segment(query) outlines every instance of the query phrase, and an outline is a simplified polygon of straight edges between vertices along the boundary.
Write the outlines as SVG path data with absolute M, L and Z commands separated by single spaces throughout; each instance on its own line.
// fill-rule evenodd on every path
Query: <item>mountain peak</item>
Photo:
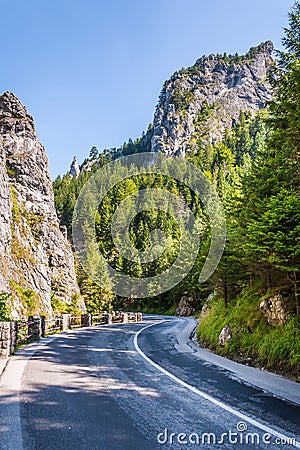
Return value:
M 33 121 L 32 117 L 28 112 L 25 106 L 24 106 L 16 95 L 8 91 L 5 91 L 1 96 L 0 94 L 1 108 L 1 112 L 7 112 L 15 114 L 15 116 L 21 118 L 25 118 L 25 117 L 29 118 Z
M 274 45 L 272 41 L 268 40 L 264 42 L 255 47 L 252 47 L 249 51 L 250 54 L 253 51 L 251 50 L 256 50 L 258 54 L 259 53 L 267 53 L 271 55 L 273 54 L 274 50 Z
M 205 137 L 208 142 L 213 143 L 221 141 L 226 129 L 231 129 L 233 123 L 238 122 L 241 112 L 256 114 L 260 109 L 265 107 L 267 103 L 272 97 L 272 90 L 268 80 L 268 75 L 270 68 L 274 61 L 273 56 L 274 47 L 272 41 L 267 41 L 255 47 L 252 47 L 246 55 L 233 55 L 221 54 L 204 56 L 197 60 L 194 66 L 175 72 L 169 80 L 165 82 L 156 109 L 154 119 L 154 128 L 151 143 L 151 150 L 155 152 L 161 152 L 172 155 L 184 155 L 195 147 L 194 134 L 197 127 L 204 127 L 209 130 Z M 209 110 L 209 118 L 206 123 L 202 115 L 204 106 Z
M 247 53 L 243 55 L 235 54 L 234 55 L 225 53 L 221 54 L 216 54 L 204 55 L 196 61 L 195 65 L 190 67 L 186 69 L 182 69 L 183 72 L 187 70 L 191 70 L 194 66 L 202 66 L 205 62 L 210 61 L 215 61 L 227 63 L 231 64 L 236 63 L 240 63 L 247 60 L 254 58 L 258 55 L 268 55 L 269 57 L 273 57 L 274 45 L 272 41 L 268 40 L 268 41 L 261 43 L 257 46 L 251 47 Z

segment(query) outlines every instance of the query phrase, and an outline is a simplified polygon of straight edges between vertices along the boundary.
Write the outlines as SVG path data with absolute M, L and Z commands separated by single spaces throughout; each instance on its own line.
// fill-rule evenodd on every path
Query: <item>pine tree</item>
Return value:
M 249 260 L 251 269 L 257 273 L 263 271 L 268 279 L 269 287 L 277 283 L 290 282 L 294 288 L 295 302 L 298 314 L 300 313 L 299 303 L 300 255 L 300 155 L 299 150 L 300 144 L 300 5 L 298 1 L 290 14 L 289 28 L 285 30 L 285 35 L 283 43 L 287 51 L 280 54 L 279 66 L 275 73 L 274 82 L 276 89 L 276 96 L 270 107 L 270 117 L 268 121 L 270 129 L 270 137 L 265 150 L 259 153 L 254 165 L 251 175 L 247 177 L 244 185 L 245 193 L 245 206 L 242 215 L 242 222 L 246 239 L 244 243 L 245 257 Z
M 96 159 L 98 155 L 98 150 L 96 146 L 93 146 L 90 151 L 89 156 L 89 158 L 94 159 Z

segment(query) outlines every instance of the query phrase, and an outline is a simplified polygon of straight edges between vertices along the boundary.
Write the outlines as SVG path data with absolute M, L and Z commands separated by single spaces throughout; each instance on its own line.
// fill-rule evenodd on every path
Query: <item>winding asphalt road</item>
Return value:
M 300 400 L 299 385 L 270 374 L 236 364 L 199 349 L 188 339 L 194 324 L 192 319 L 152 316 L 146 316 L 143 323 L 107 325 L 63 333 L 28 346 L 11 359 L 1 378 L 0 406 L 0 450 L 137 450 L 197 448 L 216 449 L 281 449 L 300 448 Z

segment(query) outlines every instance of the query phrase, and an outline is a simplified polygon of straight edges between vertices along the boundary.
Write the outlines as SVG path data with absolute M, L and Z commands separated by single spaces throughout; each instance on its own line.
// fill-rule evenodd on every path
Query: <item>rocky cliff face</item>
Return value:
M 241 112 L 248 113 L 253 116 L 272 99 L 273 93 L 268 77 L 270 69 L 275 63 L 273 55 L 274 49 L 272 42 L 268 41 L 256 47 L 251 48 L 246 55 L 217 55 L 203 56 L 192 66 L 174 73 L 171 78 L 164 83 L 155 111 L 153 123 L 149 125 L 147 132 L 139 139 L 132 144 L 128 143 L 117 149 L 110 149 L 110 158 L 115 159 L 132 153 L 138 153 L 142 151 L 162 152 L 169 155 L 184 155 L 190 151 L 198 151 L 200 146 L 219 142 L 224 138 L 225 130 L 230 130 L 239 120 Z M 93 165 L 98 163 L 100 157 L 93 160 L 88 160 L 80 167 L 80 171 L 90 170 Z M 69 173 L 73 176 L 78 176 L 78 170 L 75 175 L 73 159 Z
M 73 255 L 69 243 L 60 229 L 54 205 L 52 185 L 49 173 L 48 161 L 43 146 L 38 142 L 33 120 L 26 109 L 14 95 L 7 92 L 0 96 L 0 259 L 0 292 L 11 292 L 15 316 L 25 315 L 30 311 L 51 314 L 51 294 L 70 304 L 72 295 L 79 293 L 75 275 Z
M 212 55 L 200 58 L 194 66 L 178 71 L 164 84 L 155 113 L 151 143 L 151 150 L 155 152 L 161 152 L 172 155 L 183 155 L 196 146 L 195 133 L 202 135 L 209 142 L 213 144 L 221 140 L 224 135 L 225 129 L 230 129 L 234 123 L 238 121 L 241 112 L 249 112 L 256 113 L 259 109 L 263 108 L 272 97 L 271 88 L 267 78 L 270 67 L 274 62 L 273 55 L 274 48 L 272 43 L 269 41 L 251 49 L 245 56 Z

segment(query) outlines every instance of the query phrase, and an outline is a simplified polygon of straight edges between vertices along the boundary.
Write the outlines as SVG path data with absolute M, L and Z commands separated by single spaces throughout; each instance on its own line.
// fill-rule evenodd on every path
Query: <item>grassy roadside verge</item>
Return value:
M 198 342 L 204 347 L 209 348 L 218 354 L 249 365 L 266 369 L 288 377 L 300 383 L 300 339 L 299 320 L 295 317 L 291 317 L 285 325 L 274 327 L 268 324 L 266 319 L 259 308 L 261 299 L 251 291 L 246 291 L 238 297 L 225 308 L 224 301 L 216 298 L 209 303 L 208 308 L 203 317 L 199 319 L 199 326 L 196 333 Z M 219 334 L 225 325 L 229 325 L 233 338 L 222 348 L 218 343 Z

